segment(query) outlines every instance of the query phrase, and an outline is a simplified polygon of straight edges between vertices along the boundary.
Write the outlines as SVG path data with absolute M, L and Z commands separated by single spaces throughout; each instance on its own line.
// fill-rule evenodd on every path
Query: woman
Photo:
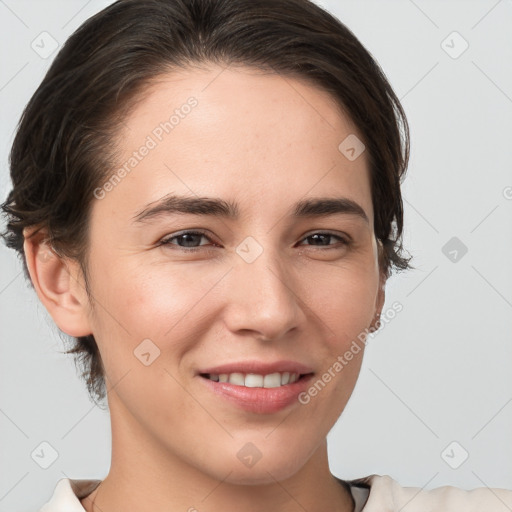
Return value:
M 405 270 L 409 265 L 401 250 L 403 214 L 400 186 L 408 162 L 408 128 L 400 103 L 374 60 L 344 25 L 308 0 L 120 0 L 87 21 L 65 44 L 24 112 L 11 153 L 13 189 L 3 207 L 9 219 L 6 240 L 22 255 L 27 275 L 58 328 L 75 339 L 74 355 L 84 364 L 84 377 L 94 400 L 108 400 L 112 427 L 112 463 L 104 480 L 61 480 L 42 511 L 195 510 L 298 510 L 376 511 L 381 510 L 510 510 L 512 491 L 482 488 L 470 492 L 448 487 L 427 491 L 402 487 L 388 476 L 376 475 L 344 482 L 329 472 L 326 437 L 347 404 L 358 378 L 367 334 L 378 328 L 385 297 L 385 282 L 394 269 Z

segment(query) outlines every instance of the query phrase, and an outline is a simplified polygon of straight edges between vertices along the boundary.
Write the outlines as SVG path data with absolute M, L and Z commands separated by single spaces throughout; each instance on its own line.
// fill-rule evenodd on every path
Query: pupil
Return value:
M 193 240 L 195 236 L 196 239 L 199 235 L 189 233 L 187 234 L 181 235 L 182 242 L 183 241 L 185 241 L 185 246 L 189 246 L 190 243 L 191 241 L 193 245 Z
M 323 241 L 327 242 L 330 235 L 319 234 L 315 234 L 310 237 L 308 237 L 316 241 L 319 241 L 319 237 L 323 237 Z M 329 245 L 326 243 L 323 244 L 313 244 L 316 245 Z

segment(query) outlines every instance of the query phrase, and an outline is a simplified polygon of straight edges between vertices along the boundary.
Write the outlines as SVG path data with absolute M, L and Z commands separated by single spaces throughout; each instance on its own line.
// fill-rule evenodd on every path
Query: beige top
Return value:
M 512 512 L 512 490 L 482 487 L 467 491 L 453 486 L 444 486 L 429 490 L 425 490 L 415 487 L 402 487 L 388 475 L 374 475 L 352 480 L 338 480 L 343 484 L 350 487 L 355 504 L 355 512 Z M 38 512 L 81 512 L 85 511 L 79 500 L 92 492 L 102 480 L 83 480 L 63 478 L 59 480 L 52 497 Z

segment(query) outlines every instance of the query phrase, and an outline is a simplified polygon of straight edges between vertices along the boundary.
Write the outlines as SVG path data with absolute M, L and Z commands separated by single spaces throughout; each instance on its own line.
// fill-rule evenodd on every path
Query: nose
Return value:
M 231 272 L 228 288 L 229 292 L 226 298 L 225 321 L 232 333 L 250 335 L 259 339 L 268 341 L 277 340 L 283 337 L 290 331 L 298 327 L 304 318 L 303 302 L 300 297 L 300 290 L 294 272 L 270 250 L 264 250 L 260 256 L 253 262 L 249 263 L 240 258 Z

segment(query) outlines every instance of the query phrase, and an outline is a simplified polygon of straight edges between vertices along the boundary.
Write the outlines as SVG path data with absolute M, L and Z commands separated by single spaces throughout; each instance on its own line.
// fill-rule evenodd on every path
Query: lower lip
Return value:
M 248 412 L 263 414 L 269 414 L 278 412 L 288 407 L 294 403 L 299 403 L 298 399 L 298 395 L 307 389 L 314 374 L 308 374 L 291 384 L 284 385 L 276 388 L 265 388 L 257 387 L 253 388 L 235 385 L 225 382 L 216 382 L 206 378 L 199 376 L 200 380 L 213 392 L 221 396 L 235 405 Z

